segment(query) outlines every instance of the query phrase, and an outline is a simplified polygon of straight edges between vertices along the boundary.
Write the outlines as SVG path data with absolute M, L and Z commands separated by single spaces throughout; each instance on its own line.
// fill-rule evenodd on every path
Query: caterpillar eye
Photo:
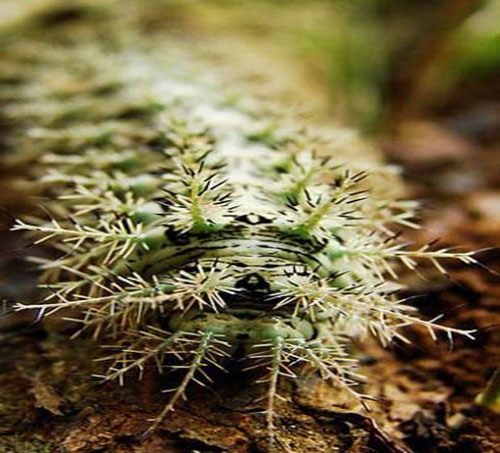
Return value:
M 235 287 L 243 289 L 249 292 L 256 293 L 268 293 L 270 290 L 270 285 L 260 274 L 256 273 L 252 273 L 243 277 L 236 282 Z

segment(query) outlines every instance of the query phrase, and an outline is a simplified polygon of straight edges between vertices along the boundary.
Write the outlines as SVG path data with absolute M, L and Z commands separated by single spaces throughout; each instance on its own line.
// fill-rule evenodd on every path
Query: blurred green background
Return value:
M 486 107 L 479 114 L 489 118 L 469 118 L 474 123 L 496 123 L 491 113 L 499 114 L 500 98 L 500 0 L 139 0 L 119 0 L 119 6 L 134 3 L 138 9 L 152 2 L 163 5 L 168 18 L 163 27 L 182 28 L 186 34 L 199 34 L 219 42 L 242 42 L 266 55 L 294 62 L 303 76 L 297 84 L 309 86 L 321 100 L 319 108 L 326 110 L 327 114 L 370 135 L 384 133 L 396 129 L 401 122 L 411 118 L 438 116 L 465 108 L 465 104 Z M 36 7 L 50 0 L 2 0 L 0 6 L 2 16 L 0 23 L 14 19 L 27 6 Z M 108 4 L 115 0 L 86 0 L 94 4 Z M 297 86 L 297 90 L 305 90 L 303 86 Z
M 218 20 L 219 31 L 229 27 L 250 35 L 259 36 L 263 43 L 276 46 L 283 52 L 307 65 L 313 79 L 327 88 L 330 111 L 337 117 L 369 134 L 377 133 L 392 128 L 405 119 L 440 114 L 459 102 L 464 89 L 477 91 L 476 103 L 500 103 L 500 0 L 316 0 L 221 0 L 209 2 L 188 2 L 208 22 L 209 10 Z

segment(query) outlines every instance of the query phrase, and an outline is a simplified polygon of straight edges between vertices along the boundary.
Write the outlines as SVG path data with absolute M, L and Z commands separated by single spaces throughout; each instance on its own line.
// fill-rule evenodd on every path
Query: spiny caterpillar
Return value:
M 349 350 L 349 340 L 374 335 L 384 346 L 404 337 L 401 328 L 415 324 L 426 327 L 434 337 L 437 330 L 469 336 L 473 333 L 422 320 L 398 295 L 397 269 L 401 264 L 414 271 L 417 260 L 425 259 L 444 272 L 438 260 L 451 258 L 474 264 L 473 253 L 455 253 L 447 249 L 432 250 L 429 244 L 412 250 L 394 232 L 401 226 L 413 227 L 414 202 L 396 200 L 389 186 L 398 182 L 391 169 L 367 154 L 351 133 L 340 129 L 306 131 L 299 118 L 293 121 L 275 101 L 243 93 L 251 84 L 189 56 L 186 46 L 160 35 L 153 38 L 111 28 L 87 28 L 52 39 L 24 39 L 12 44 L 1 65 L 5 68 L 0 94 L 10 129 L 7 144 L 12 151 L 5 159 L 26 164 L 45 198 L 43 207 L 50 217 L 36 216 L 17 221 L 14 228 L 35 236 L 34 244 L 46 244 L 58 254 L 55 258 L 32 258 L 39 264 L 45 296 L 38 304 L 17 303 L 17 309 L 38 309 L 45 317 L 61 311 L 81 325 L 76 335 L 89 331 L 114 351 L 102 360 L 109 363 L 103 379 L 123 382 L 126 374 L 153 366 L 161 371 L 182 368 L 185 374 L 149 430 L 155 429 L 179 402 L 191 383 L 207 384 L 212 367 L 222 368 L 231 356 L 241 356 L 245 369 L 261 372 L 258 383 L 267 385 L 264 411 L 269 434 L 274 436 L 279 380 L 315 373 L 363 400 L 356 360 Z M 238 83 L 244 88 L 231 90 L 225 85 Z

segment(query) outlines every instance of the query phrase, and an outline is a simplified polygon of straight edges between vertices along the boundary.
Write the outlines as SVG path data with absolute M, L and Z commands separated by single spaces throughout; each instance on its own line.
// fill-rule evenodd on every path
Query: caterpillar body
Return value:
M 25 231 L 58 253 L 54 259 L 37 258 L 46 295 L 38 304 L 16 304 L 19 309 L 37 309 L 46 316 L 63 310 L 81 325 L 77 333 L 88 332 L 114 348 L 103 379 L 123 381 L 126 374 L 153 366 L 162 369 L 183 367 L 186 373 L 150 429 L 155 429 L 180 400 L 191 383 L 210 382 L 210 369 L 224 364 L 237 351 L 243 355 L 244 368 L 260 370 L 259 383 L 267 385 L 265 412 L 269 433 L 273 436 L 279 380 L 311 372 L 364 399 L 355 360 L 348 349 L 349 339 L 375 335 L 385 346 L 403 335 L 400 329 L 412 323 L 426 326 L 433 336 L 437 330 L 471 336 L 471 332 L 446 327 L 419 318 L 414 309 L 398 297 L 397 269 L 401 264 L 413 270 L 418 259 L 428 259 L 441 271 L 440 259 L 454 258 L 469 264 L 475 262 L 473 254 L 408 247 L 393 232 L 402 227 L 413 227 L 414 202 L 397 200 L 390 185 L 398 183 L 392 169 L 369 155 L 351 132 L 342 129 L 306 130 L 300 117 L 294 119 L 275 101 L 245 92 L 251 83 L 228 75 L 227 70 L 190 58 L 185 45 L 162 36 L 153 40 L 130 28 L 125 32 L 108 24 L 111 29 L 82 27 L 71 35 L 55 33 L 47 39 L 25 38 L 13 44 L 1 63 L 5 70 L 0 94 L 11 129 L 6 144 L 12 150 L 4 159 L 28 165 L 50 217 L 38 216 L 18 220 L 13 229 Z M 228 89 L 236 83 L 245 88 Z

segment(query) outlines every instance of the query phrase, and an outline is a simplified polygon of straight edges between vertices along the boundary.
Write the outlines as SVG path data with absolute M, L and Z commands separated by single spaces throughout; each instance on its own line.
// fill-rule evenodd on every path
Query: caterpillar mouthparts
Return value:
M 397 200 L 394 191 L 398 180 L 392 169 L 371 156 L 351 132 L 340 129 L 306 131 L 300 118 L 293 120 L 285 107 L 251 92 L 251 83 L 234 77 L 208 60 L 204 64 L 187 46 L 160 34 L 155 42 L 132 28 L 125 31 L 117 24 L 104 35 L 84 24 L 71 35 L 54 31 L 47 39 L 29 36 L 12 44 L 1 63 L 11 74 L 0 81 L 0 94 L 11 129 L 7 142 L 12 162 L 28 164 L 38 190 L 47 197 L 42 206 L 51 216 L 19 219 L 13 229 L 24 231 L 59 254 L 54 259 L 37 258 L 46 295 L 38 304 L 17 303 L 17 309 L 36 309 L 46 316 L 71 308 L 79 333 L 88 332 L 113 347 L 113 353 L 101 359 L 108 364 L 102 378 L 121 382 L 132 370 L 184 368 L 184 376 L 149 430 L 154 430 L 177 404 L 190 384 L 211 382 L 210 368 L 222 367 L 237 348 L 244 351 L 245 369 L 261 371 L 258 383 L 267 385 L 265 412 L 269 434 L 274 436 L 279 378 L 293 379 L 303 372 L 314 372 L 359 398 L 363 398 L 357 364 L 347 348 L 351 339 L 375 335 L 383 345 L 404 337 L 401 328 L 413 324 L 423 325 L 435 337 L 436 330 L 472 337 L 472 333 L 423 320 L 398 295 L 398 266 L 414 269 L 418 260 L 428 260 L 441 272 L 445 271 L 438 260 L 451 258 L 474 264 L 474 252 L 456 253 L 446 249 L 432 250 L 429 244 L 413 250 L 400 240 L 393 228 L 413 227 L 414 202 Z

